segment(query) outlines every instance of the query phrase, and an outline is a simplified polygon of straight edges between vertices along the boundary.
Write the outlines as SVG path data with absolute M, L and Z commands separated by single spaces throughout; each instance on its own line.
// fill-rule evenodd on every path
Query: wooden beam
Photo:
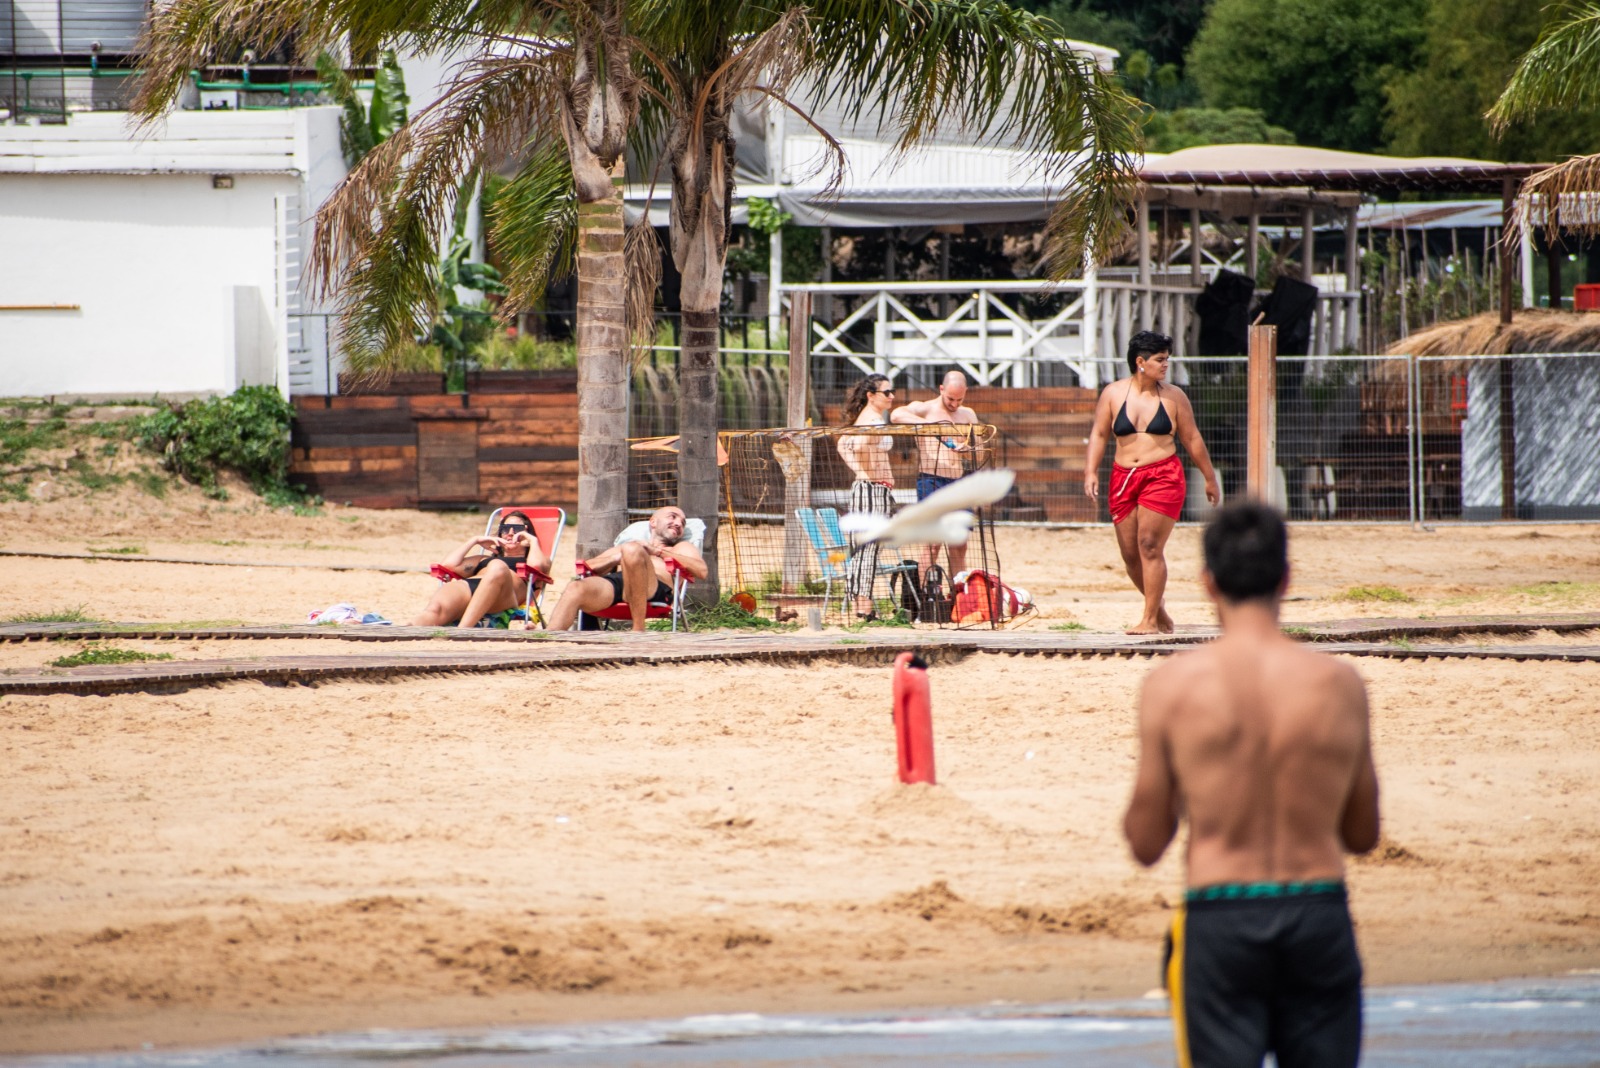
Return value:
M 783 585 L 786 592 L 793 593 L 799 590 L 807 577 L 809 548 L 807 538 L 796 514 L 797 509 L 810 506 L 810 480 L 813 444 L 809 435 L 797 434 L 792 441 L 798 455 L 791 455 L 790 469 L 784 470 L 784 534 Z M 809 407 L 809 363 L 812 295 L 809 291 L 791 292 L 789 315 L 789 375 L 786 426 L 793 429 L 806 427 Z
M 1204 278 L 1202 266 L 1201 235 L 1201 212 L 1197 206 L 1189 210 L 1191 283 L 1198 286 L 1204 284 Z
M 1247 494 L 1262 502 L 1277 505 L 1282 503 L 1271 500 L 1276 466 L 1276 363 L 1277 351 L 1276 326 L 1254 325 L 1249 328 L 1248 345 L 1247 398 Z
M 1258 249 L 1260 238 L 1260 219 L 1259 214 L 1252 212 L 1249 217 L 1248 224 L 1248 244 L 1246 256 L 1246 272 L 1253 282 L 1257 279 L 1259 267 L 1258 260 Z

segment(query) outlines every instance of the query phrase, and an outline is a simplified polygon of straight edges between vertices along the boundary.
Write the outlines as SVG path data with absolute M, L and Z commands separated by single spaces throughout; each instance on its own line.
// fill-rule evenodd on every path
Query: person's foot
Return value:
M 1157 625 L 1160 633 L 1169 634 L 1174 633 L 1175 629 L 1175 624 L 1172 618 L 1167 612 L 1163 605 L 1158 611 L 1157 620 Z
M 1163 633 L 1158 622 L 1151 622 L 1142 620 L 1133 627 L 1126 630 L 1125 633 L 1129 635 L 1151 635 Z

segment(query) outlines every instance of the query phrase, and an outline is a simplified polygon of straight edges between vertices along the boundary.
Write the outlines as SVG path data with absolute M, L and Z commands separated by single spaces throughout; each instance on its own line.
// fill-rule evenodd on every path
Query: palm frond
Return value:
M 343 110 L 340 121 L 342 148 L 348 166 L 355 166 L 376 144 L 373 134 L 366 108 L 339 58 L 325 49 L 316 57 L 315 68 L 328 94 Z
M 501 317 L 508 317 L 538 302 L 550 281 L 571 274 L 575 263 L 577 204 L 569 158 L 560 142 L 551 140 L 535 152 L 496 196 L 490 212 L 490 240 L 506 270 L 503 279 L 509 291 L 500 308 Z
M 815 0 L 811 1 L 813 103 L 826 97 L 850 102 L 845 110 L 855 119 L 878 113 L 896 130 L 896 149 L 904 153 L 944 129 L 959 129 L 981 143 L 1012 146 L 1026 152 L 1047 184 L 1060 191 L 1061 199 L 1049 222 L 1052 270 L 1061 275 L 1076 269 L 1084 246 L 1101 253 L 1113 247 L 1126 226 L 1126 208 L 1135 193 L 1135 158 L 1140 146 L 1139 105 L 1093 62 L 1061 39 L 1055 23 L 1004 4 L 959 3 L 942 0 Z
M 311 5 L 303 0 L 173 0 L 171 4 L 155 7 L 137 48 L 140 55 L 138 86 L 130 110 L 140 123 L 147 124 L 161 117 L 182 92 L 192 70 L 214 63 L 235 61 L 247 46 L 270 50 L 282 44 L 294 32 L 301 31 L 313 54 L 329 42 L 312 27 Z
M 1528 119 L 1542 111 L 1555 110 L 1588 111 L 1600 106 L 1600 4 L 1584 3 L 1570 17 L 1548 27 L 1529 51 L 1524 55 L 1495 105 L 1486 115 L 1496 133 L 1502 132 L 1512 123 Z
M 655 299 L 661 276 L 662 248 L 646 212 L 640 220 L 626 230 L 624 242 L 624 259 L 626 279 L 625 296 L 625 317 L 632 346 L 632 361 L 636 370 L 648 358 L 653 350 L 656 333 Z

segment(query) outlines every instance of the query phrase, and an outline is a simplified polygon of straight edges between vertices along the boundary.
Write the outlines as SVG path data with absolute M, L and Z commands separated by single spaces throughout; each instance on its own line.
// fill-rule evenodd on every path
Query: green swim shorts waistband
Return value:
M 1313 880 L 1309 881 L 1223 883 L 1188 889 L 1185 895 L 1186 902 L 1272 899 L 1344 892 L 1345 886 L 1342 880 Z

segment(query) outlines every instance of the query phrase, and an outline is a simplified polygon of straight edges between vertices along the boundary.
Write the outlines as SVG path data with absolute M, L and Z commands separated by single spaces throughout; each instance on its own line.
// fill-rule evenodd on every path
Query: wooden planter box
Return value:
M 467 393 L 512 394 L 575 392 L 577 383 L 577 374 L 575 370 L 528 371 L 520 370 L 469 371 L 466 376 Z
M 443 373 L 423 372 L 400 372 L 392 375 L 386 380 L 377 384 L 360 384 L 353 375 L 342 373 L 338 376 L 339 394 L 347 395 L 407 396 L 441 394 L 445 393 L 446 377 Z

